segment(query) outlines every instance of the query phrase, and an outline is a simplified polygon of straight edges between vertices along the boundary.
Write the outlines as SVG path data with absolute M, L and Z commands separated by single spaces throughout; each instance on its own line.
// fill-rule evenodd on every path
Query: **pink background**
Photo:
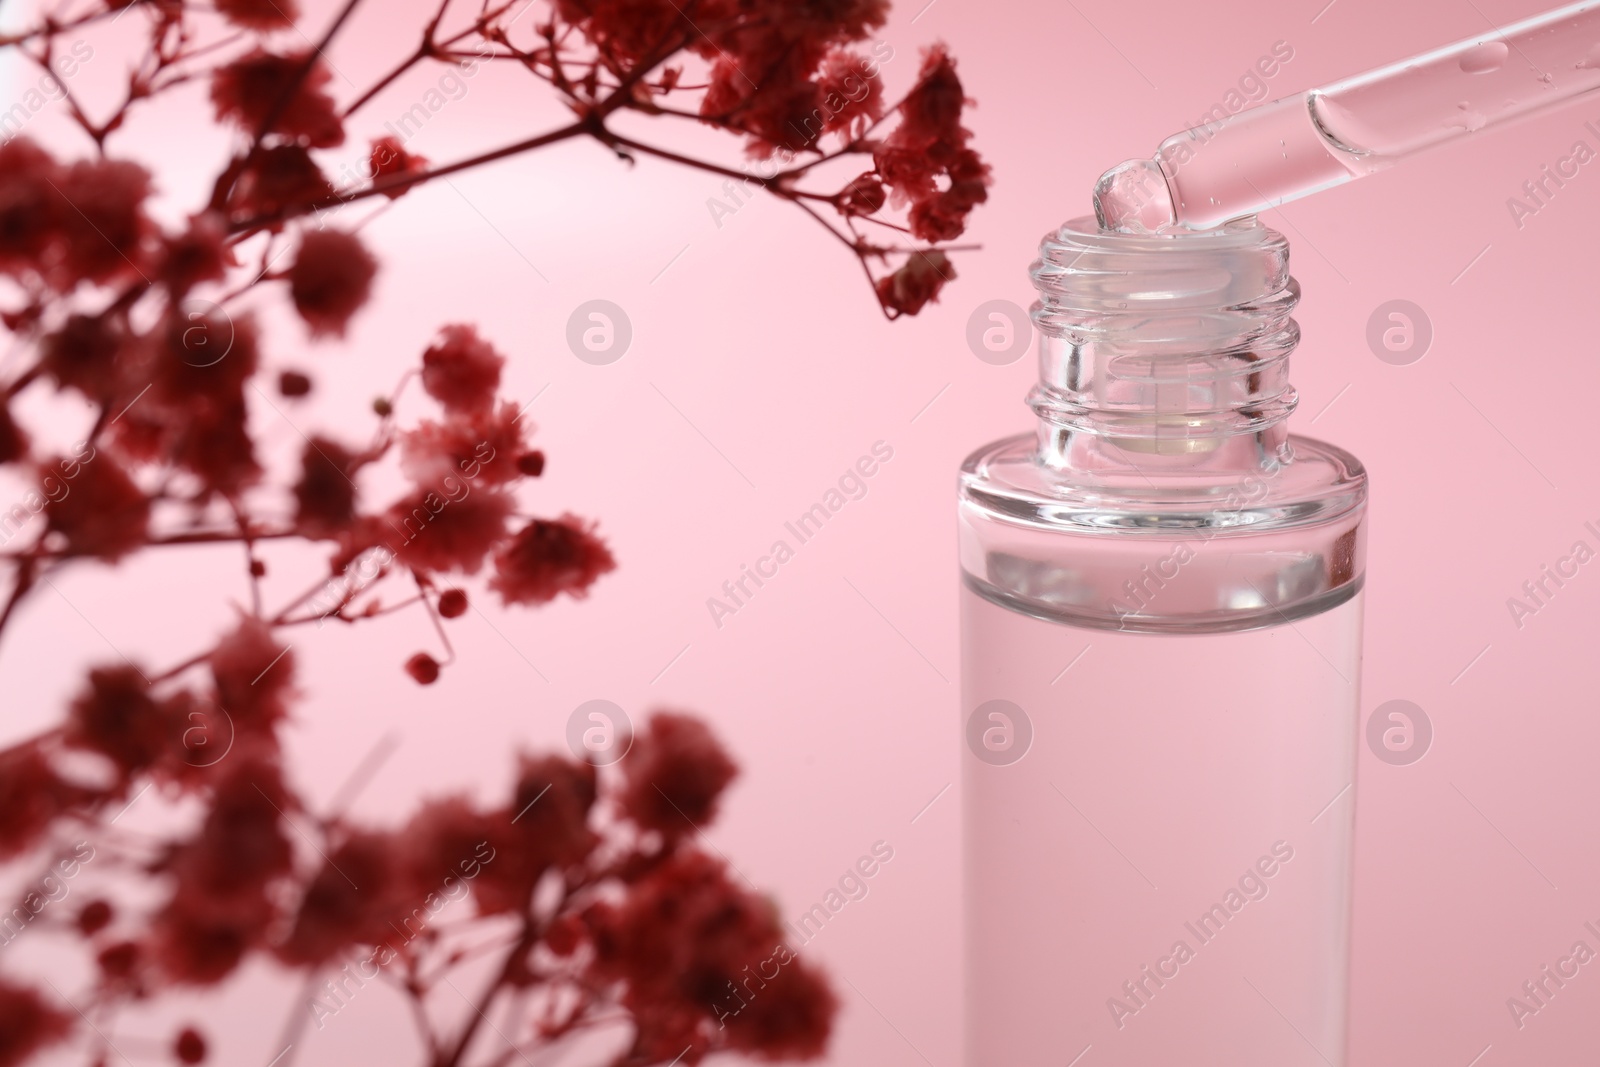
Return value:
M 311 368 L 320 392 L 290 416 L 300 428 L 337 426 L 395 379 L 442 321 L 475 320 L 513 359 L 507 391 L 529 398 L 551 466 L 530 505 L 598 518 L 622 565 L 588 600 L 530 613 L 485 608 L 451 625 L 462 659 L 433 689 L 418 689 L 399 665 L 432 640 L 421 617 L 303 635 L 297 645 L 309 697 L 291 742 L 315 792 L 327 797 L 374 742 L 392 731 L 400 745 L 357 806 L 374 820 L 398 819 L 424 789 L 503 788 L 514 749 L 561 746 L 570 710 L 594 697 L 617 701 L 638 719 L 653 705 L 693 709 L 713 721 L 745 767 L 711 840 L 794 919 L 880 839 L 895 857 L 804 951 L 830 968 L 845 1006 L 829 1063 L 956 1067 L 959 1054 L 959 824 L 953 480 L 959 460 L 979 443 L 1027 428 L 1031 359 L 998 368 L 976 359 L 963 338 L 970 313 L 987 300 L 1031 301 L 1026 269 L 1042 232 L 1086 209 L 1093 178 L 1195 120 L 1281 39 L 1295 51 L 1269 85 L 1280 96 L 1536 13 L 1538 0 L 1160 4 L 910 2 L 880 34 L 896 50 L 884 73 L 891 98 L 912 81 L 920 45 L 950 41 L 976 108 L 968 122 L 997 179 L 941 303 L 914 319 L 884 323 L 851 258 L 789 205 L 758 199 L 715 225 L 707 206 L 721 180 L 648 159 L 628 168 L 592 143 L 569 143 L 411 194 L 362 231 L 386 257 L 377 297 L 344 344 L 306 350 L 299 324 L 276 320 L 277 361 Z M 1290 238 L 1302 288 L 1298 427 L 1361 455 L 1373 477 L 1364 708 L 1411 699 L 1432 718 L 1433 749 L 1410 767 L 1361 756 L 1352 1064 L 1568 1064 L 1600 1038 L 1600 963 L 1589 965 L 1519 1031 L 1505 1001 L 1600 922 L 1595 633 L 1600 563 L 1589 564 L 1519 630 L 1505 602 L 1580 539 L 1600 513 L 1590 399 L 1600 391 L 1593 324 L 1600 163 L 1590 164 L 1519 230 L 1505 202 L 1581 139 L 1600 149 L 1600 101 L 1469 142 L 1266 216 Z M 114 575 L 86 567 L 37 600 L 0 649 L 0 741 L 53 721 L 84 666 L 116 654 L 169 663 L 211 638 L 244 592 L 234 552 L 144 559 Z M 529 79 L 484 71 L 412 144 L 441 161 L 547 129 L 561 118 Z M 895 453 L 855 500 L 719 630 L 705 604 L 880 439 Z M 261 972 L 214 1002 L 225 1060 L 252 1062 L 291 1003 L 291 987 Z M 411 43 L 392 27 L 420 22 L 431 2 L 396 0 L 366 8 L 332 54 L 341 72 L 362 86 Z M 314 1034 L 300 1064 L 371 1061 L 403 1032 L 400 1009 L 374 995 Z M 634 327 L 631 349 L 609 367 L 580 363 L 564 342 L 568 314 L 595 297 L 621 305 Z M 1409 367 L 1381 363 L 1365 342 L 1368 315 L 1389 299 L 1413 300 L 1432 318 L 1432 350 Z M 722 137 L 634 122 L 638 135 L 738 158 Z M 435 71 L 391 89 L 368 119 L 394 119 L 438 79 Z M 254 415 L 269 437 L 292 448 L 299 435 L 264 403 Z M 133 131 L 190 149 L 183 121 Z M 316 566 L 306 555 L 273 563 L 282 573 Z M 174 211 L 198 196 L 168 181 Z

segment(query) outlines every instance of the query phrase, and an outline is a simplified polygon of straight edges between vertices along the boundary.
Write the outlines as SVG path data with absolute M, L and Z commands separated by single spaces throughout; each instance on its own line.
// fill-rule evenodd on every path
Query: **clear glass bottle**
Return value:
M 1287 432 L 1296 397 L 1286 374 L 1300 331 L 1290 315 L 1298 297 L 1284 238 L 1250 217 L 1210 231 L 1163 235 L 1104 232 L 1085 217 L 1046 237 L 1034 268 L 1041 379 L 1029 398 L 1039 429 L 980 449 L 963 464 L 960 493 L 964 822 L 966 827 L 966 1067 L 1106 1067 L 1275 1067 L 1300 1061 L 1344 1065 L 1366 473 L 1350 453 Z

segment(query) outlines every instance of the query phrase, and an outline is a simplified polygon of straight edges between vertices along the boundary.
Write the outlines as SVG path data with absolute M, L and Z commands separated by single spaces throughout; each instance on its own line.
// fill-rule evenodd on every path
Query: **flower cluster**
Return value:
M 238 699 L 241 680 L 275 650 L 271 638 L 247 619 L 210 654 L 210 685 L 152 686 L 130 665 L 95 669 L 60 735 L 0 754 L 4 855 L 51 847 L 64 822 L 92 821 L 153 781 L 170 801 L 198 805 L 201 814 L 189 829 L 161 843 L 116 841 L 117 890 L 134 899 L 157 899 L 150 909 L 99 896 L 80 908 L 70 930 L 96 961 L 92 1001 L 102 1013 L 125 1009 L 168 988 L 216 986 L 255 955 L 310 973 L 356 959 L 365 980 L 387 971 L 428 1019 L 436 984 L 469 945 L 481 952 L 484 932 L 510 926 L 493 984 L 475 1007 L 486 1014 L 502 998 L 542 989 L 544 1007 L 522 1019 L 519 1041 L 553 1041 L 580 1029 L 617 1029 L 618 1008 L 626 1012 L 624 1063 L 697 1062 L 715 1051 L 740 1051 L 774 1059 L 808 1059 L 823 1052 L 837 1003 L 825 979 L 790 948 L 770 902 L 735 882 L 725 861 L 695 844 L 738 769 L 703 723 L 682 714 L 658 711 L 612 769 L 557 756 L 522 756 L 508 789 L 486 804 L 458 794 L 429 800 L 398 827 L 382 828 L 314 815 L 287 779 L 281 745 L 282 703 L 294 693 L 293 657 L 278 648 L 257 707 L 236 719 L 227 756 L 213 763 L 191 736 L 194 709 Z M 28 986 L 0 983 L 0 1064 L 20 1064 L 71 1034 L 67 1007 Z M 64 768 L 71 753 L 99 757 L 110 771 L 95 785 L 72 784 Z M 202 1063 L 209 1047 L 205 1033 L 187 1024 L 172 1039 L 179 1062 Z M 335 1010 L 320 992 L 300 1008 L 320 1021 Z M 422 1035 L 431 1049 L 452 1048 L 441 1026 Z M 297 841 L 303 825 L 318 826 L 320 842 Z M 734 1014 L 722 1007 L 733 991 L 747 1004 Z M 460 909 L 447 926 L 437 918 L 452 905 Z
M 346 582 L 344 594 L 321 617 L 352 621 L 362 614 L 353 606 L 368 584 L 349 580 L 359 567 L 386 574 L 394 567 L 408 571 L 441 617 L 457 618 L 470 607 L 466 591 L 442 585 L 453 576 L 474 575 L 490 564 L 488 586 L 506 605 L 547 603 L 562 594 L 581 600 L 598 578 L 615 568 L 614 557 L 591 523 L 573 516 L 519 519 L 516 492 L 520 484 L 544 473 L 546 456 L 527 441 L 532 428 L 514 402 L 497 397 L 505 357 L 470 324 L 446 325 L 422 354 L 420 382 L 441 413 L 402 430 L 392 427 L 393 400 L 382 400 L 383 426 L 375 440 L 363 447 L 316 435 L 305 443 L 295 484 L 293 531 L 304 539 L 334 542 L 331 579 Z M 358 486 L 361 472 L 393 451 L 413 488 L 386 505 L 368 508 Z M 406 664 L 408 672 L 421 684 L 430 684 L 439 677 L 440 661 L 421 652 Z
M 87 1063 L 109 1060 L 101 1030 L 125 1015 L 230 980 L 253 958 L 312 974 L 357 965 L 386 973 L 414 1006 L 429 1067 L 470 1067 L 480 1022 L 503 1003 L 521 1004 L 515 1050 L 548 1048 L 579 1031 L 618 1030 L 617 1067 L 698 1061 L 719 1050 L 796 1060 L 822 1054 L 837 1003 L 821 975 L 787 946 L 769 901 L 731 879 L 726 861 L 697 847 L 738 770 L 708 729 L 688 714 L 656 713 L 616 766 L 525 754 L 496 798 L 435 797 L 397 826 L 364 826 L 308 803 L 283 742 L 304 703 L 290 629 L 329 622 L 361 625 L 405 609 L 427 613 L 442 647 L 410 654 L 402 669 L 421 686 L 436 683 L 455 660 L 448 626 L 487 596 L 510 608 L 583 598 L 617 563 L 593 520 L 532 506 L 548 461 L 519 405 L 500 390 L 509 357 L 473 325 L 455 322 L 416 342 L 416 366 L 372 406 L 366 431 L 311 429 L 283 456 L 255 424 L 263 405 L 301 405 L 316 389 L 312 349 L 327 342 L 360 343 L 363 311 L 379 294 L 381 264 L 343 208 L 398 200 L 418 183 L 569 139 L 592 138 L 626 159 L 646 154 L 730 179 L 741 171 L 621 135 L 611 121 L 622 112 L 720 129 L 762 168 L 743 172 L 745 186 L 800 206 L 862 263 L 886 315 L 917 314 L 955 274 L 948 255 L 990 182 L 961 119 L 967 101 L 948 54 L 936 46 L 896 104 L 884 89 L 893 47 L 868 39 L 886 20 L 887 0 L 805 5 L 759 0 L 545 0 L 531 19 L 522 3 L 442 4 L 412 45 L 366 91 L 347 94 L 327 56 L 362 0 L 344 0 L 321 41 L 301 34 L 296 0 L 96 0 L 0 39 L 44 68 L 70 35 L 104 34 L 136 57 L 106 103 L 63 85 L 60 105 L 88 147 L 13 135 L 0 145 L 0 318 L 13 354 L 0 369 L 0 476 L 26 489 L 0 520 L 0 637 L 62 571 L 193 545 L 232 545 L 244 563 L 244 605 L 211 645 L 165 668 L 123 660 L 95 665 L 75 688 L 59 725 L 0 749 L 0 863 L 93 864 L 91 898 L 38 919 L 82 949 L 93 978 L 79 1000 L 13 976 L 0 981 L 0 1067 L 82 1046 Z M 570 124 L 458 159 L 432 163 L 393 131 L 362 139 L 362 108 L 416 68 L 500 62 L 540 80 L 573 114 Z M 143 110 L 185 85 L 204 86 L 224 157 L 201 204 L 171 205 L 160 176 L 120 149 Z M 440 1009 L 432 994 L 464 957 L 498 952 L 497 977 L 470 1013 Z M 283 592 L 259 548 L 270 540 L 320 570 L 311 590 Z M 117 819 L 144 795 L 170 806 L 167 837 L 130 833 Z M 213 1058 L 213 1038 L 185 1021 L 170 1032 L 169 1059 L 191 1065 Z M 250 309 L 276 295 L 299 319 L 287 342 Z M 366 173 L 334 181 L 332 152 L 344 146 L 365 161 Z M 86 415 L 68 438 L 60 411 Z
M 0 272 L 26 290 L 44 293 L 68 293 L 81 284 L 110 284 L 138 274 L 153 254 L 153 225 L 143 209 L 152 187 L 150 174 L 138 164 L 101 158 L 64 164 L 29 139 L 16 136 L 0 147 Z M 19 324 L 40 309 L 37 303 L 14 311 Z
M 866 265 L 904 254 L 903 266 L 875 283 L 880 303 L 890 318 L 919 312 L 956 273 L 938 244 L 961 237 L 972 209 L 986 200 L 991 170 L 970 144 L 971 133 L 960 124 L 967 100 L 953 60 L 942 45 L 927 49 L 915 84 L 893 108 L 885 106 L 883 68 L 895 52 L 886 42 L 864 47 L 870 33 L 884 25 L 887 0 L 845 0 L 817 8 L 797 7 L 778 0 L 700 0 L 689 18 L 674 0 L 558 0 L 545 47 L 528 50 L 524 58 L 570 96 L 579 113 L 598 118 L 619 105 L 671 114 L 696 113 L 702 122 L 744 136 L 749 156 L 780 162 L 746 181 L 798 202 L 826 201 L 838 212 L 843 231 L 833 230 Z M 797 184 L 824 164 L 865 156 L 873 166 L 830 194 L 803 192 Z M 652 73 L 680 48 L 705 62 L 704 84 L 692 113 L 668 109 L 686 84 L 683 66 L 667 65 L 658 76 Z M 868 237 L 857 223 L 870 223 L 932 245 L 899 249 Z M 586 57 L 555 45 L 574 28 L 592 48 Z M 622 149 L 653 153 L 649 146 L 610 137 Z M 905 211 L 903 225 L 886 216 L 886 208 Z M 887 133 L 878 129 L 892 115 L 899 120 Z M 615 87 L 605 85 L 601 71 L 615 78 Z

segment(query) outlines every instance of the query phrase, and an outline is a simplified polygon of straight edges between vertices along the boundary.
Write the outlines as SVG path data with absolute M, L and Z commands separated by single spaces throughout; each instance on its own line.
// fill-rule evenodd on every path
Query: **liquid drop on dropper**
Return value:
M 1176 223 L 1176 214 L 1167 180 L 1159 165 L 1154 160 L 1128 160 L 1102 175 L 1094 189 L 1094 205 L 1097 221 L 1102 229 L 1130 233 L 1151 233 Z
M 1462 54 L 1459 60 L 1459 67 L 1464 73 L 1475 74 L 1488 73 L 1499 69 L 1504 65 L 1509 55 L 1509 47 L 1502 41 L 1488 41 L 1480 44 Z

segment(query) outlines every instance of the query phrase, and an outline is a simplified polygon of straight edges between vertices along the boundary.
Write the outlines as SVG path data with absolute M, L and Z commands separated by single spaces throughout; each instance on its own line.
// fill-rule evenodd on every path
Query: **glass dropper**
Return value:
M 1104 173 L 1095 187 L 1095 212 L 1103 228 L 1151 233 L 1174 227 L 1202 230 L 1291 201 L 1384 168 L 1428 148 L 1547 111 L 1600 89 L 1600 0 L 1586 0 L 1320 88 L 1251 108 L 1175 135 L 1163 142 L 1153 159 L 1128 161 Z

